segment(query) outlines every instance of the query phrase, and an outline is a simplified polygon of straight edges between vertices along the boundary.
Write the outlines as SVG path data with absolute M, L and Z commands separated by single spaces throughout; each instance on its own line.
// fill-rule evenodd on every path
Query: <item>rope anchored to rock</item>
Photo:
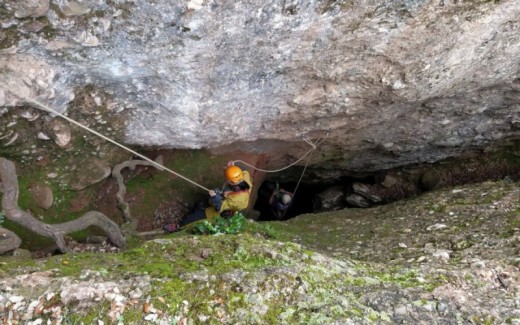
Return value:
M 247 163 L 241 160 L 235 160 L 234 163 L 241 163 L 254 169 L 261 172 L 270 173 L 276 173 L 287 169 L 295 165 L 301 161 L 307 156 L 307 160 L 301 175 L 293 192 L 293 195 L 295 195 L 297 191 L 305 173 L 311 158 L 312 154 L 317 148 L 330 134 L 331 130 L 329 129 L 324 137 L 318 139 L 317 141 L 313 142 L 308 139 L 304 136 L 301 138 L 312 147 L 301 157 L 301 158 L 290 164 L 282 168 L 278 169 L 271 170 L 261 169 Z

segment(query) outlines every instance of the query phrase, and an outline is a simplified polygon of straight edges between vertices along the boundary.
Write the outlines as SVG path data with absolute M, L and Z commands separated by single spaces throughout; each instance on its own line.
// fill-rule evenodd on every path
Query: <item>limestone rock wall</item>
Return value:
M 324 155 L 315 157 L 312 163 L 352 170 L 377 170 L 419 162 L 431 162 L 461 154 L 468 149 L 487 149 L 520 136 L 520 3 L 513 0 L 490 1 L 434 0 L 347 0 L 343 1 L 281 0 L 264 1 L 168 0 L 37 0 L 25 1 L 5 0 L 0 5 L 0 112 L 28 102 L 27 98 L 42 101 L 62 113 L 79 109 L 72 104 L 78 93 L 90 89 L 103 90 L 105 97 L 95 97 L 96 104 L 124 120 L 118 134 L 124 143 L 167 148 L 214 148 L 240 142 L 234 148 L 268 153 L 277 152 L 280 157 L 301 155 L 308 147 L 300 139 L 301 133 L 315 138 L 332 128 L 332 133 L 322 149 Z M 289 148 L 280 140 L 294 142 Z

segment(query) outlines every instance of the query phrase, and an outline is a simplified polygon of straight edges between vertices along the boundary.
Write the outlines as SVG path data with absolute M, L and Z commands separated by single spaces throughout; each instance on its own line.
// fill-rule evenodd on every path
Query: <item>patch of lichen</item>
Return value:
M 78 313 L 72 314 L 65 314 L 62 319 L 63 324 L 94 324 L 102 322 L 109 324 L 113 323 L 117 321 L 107 315 L 111 307 L 111 302 L 105 301 Z M 136 309 L 126 308 L 126 314 L 131 315 L 129 314 Z M 135 322 L 128 322 L 128 324 L 135 324 L 140 323 L 137 321 Z M 120 319 L 120 321 L 127 321 L 131 319 Z M 142 310 L 140 314 L 142 315 Z M 139 320 L 143 319 L 141 317 Z
M 114 95 L 108 92 L 101 87 L 91 84 L 75 88 L 75 95 L 70 107 L 69 117 L 105 136 L 117 142 L 122 142 L 125 137 L 124 132 L 126 128 L 124 123 L 127 119 L 127 115 L 115 106 Z M 106 143 L 106 140 L 102 139 L 96 135 L 86 132 L 83 136 L 85 140 L 91 143 L 96 147 Z M 117 148 L 114 144 L 110 143 L 111 148 L 115 149 Z
M 12 26 L 12 27 L 0 29 L 0 50 L 2 49 L 6 49 L 16 45 L 18 42 L 20 38 L 20 34 L 19 34 L 17 26 Z
M 307 290 L 312 294 L 316 293 L 315 300 L 299 306 L 297 312 L 287 316 L 283 321 L 304 321 L 312 323 L 318 312 L 310 313 L 300 313 L 315 305 L 332 303 L 337 293 L 337 285 L 326 281 L 330 276 L 314 268 L 305 269 L 298 277 L 276 273 L 264 280 L 258 280 L 254 273 L 267 268 L 287 267 L 301 262 L 302 258 L 312 264 L 315 264 L 302 249 L 289 243 L 283 244 L 264 242 L 259 237 L 247 235 L 239 236 L 213 236 L 193 237 L 174 244 L 163 241 L 145 244 L 145 250 L 136 250 L 130 257 L 130 261 L 140 257 L 149 256 L 151 252 L 161 252 L 163 258 L 172 259 L 172 262 L 161 263 L 154 259 L 158 256 L 152 253 L 152 265 L 159 267 L 146 269 L 145 273 L 163 277 L 161 282 L 154 286 L 150 296 L 163 298 L 169 307 L 168 313 L 181 314 L 185 306 L 189 310 L 185 316 L 194 319 L 201 315 L 207 315 L 216 322 L 222 321 L 218 315 L 227 315 L 239 308 L 250 311 L 251 305 L 243 291 L 245 289 L 241 283 L 225 281 L 219 276 L 231 272 L 252 272 L 242 281 L 254 283 L 262 281 L 265 291 L 276 283 L 284 285 L 288 282 L 297 285 L 304 282 L 308 284 Z M 279 322 L 281 313 L 286 309 L 281 307 L 290 302 L 292 297 L 286 295 L 272 298 L 262 302 L 266 304 L 267 311 L 264 316 L 249 312 L 244 316 L 254 323 L 259 323 L 272 321 Z M 211 247 L 212 253 L 208 258 L 202 259 L 197 256 L 198 250 Z M 195 272 L 202 274 L 200 280 L 190 281 L 180 278 Z M 319 315 L 328 320 L 338 317 L 332 311 L 330 315 Z M 160 306 L 159 301 L 154 301 L 155 305 Z
M 23 266 L 3 261 L 3 270 L 13 276 L 32 270 L 54 270 L 56 276 L 66 276 L 76 278 L 86 270 L 92 270 L 108 280 L 127 279 L 139 274 L 152 277 L 151 290 L 143 294 L 155 308 L 170 315 L 193 320 L 207 319 L 208 323 L 221 323 L 239 319 L 247 323 L 266 323 L 309 324 L 332 323 L 346 318 L 362 320 L 370 316 L 376 320 L 385 319 L 386 315 L 373 310 L 359 301 L 359 297 L 370 287 L 378 288 L 383 285 L 398 289 L 419 286 L 418 272 L 412 269 L 375 268 L 370 263 L 355 263 L 331 259 L 313 252 L 293 243 L 266 240 L 254 233 L 218 236 L 193 236 L 182 232 L 148 242 L 139 247 L 117 254 L 96 254 L 90 253 L 61 255 L 42 260 L 32 261 L 30 265 Z M 82 322 L 109 321 L 106 302 L 102 302 L 73 316 L 65 314 L 66 319 Z M 145 317 L 141 304 L 127 306 L 121 316 L 125 322 L 138 323 Z
M 329 12 L 331 12 L 337 10 L 344 12 L 346 12 L 351 11 L 354 7 L 354 1 L 352 0 L 343 0 L 339 1 L 335 0 L 327 0 L 325 1 L 321 1 L 317 6 L 317 10 L 322 14 Z
M 46 24 L 46 25 L 40 32 L 39 30 L 39 34 L 43 36 L 45 39 L 50 40 L 54 39 L 57 35 L 58 33 L 57 29 L 52 26 L 46 17 L 42 18 L 39 19 L 41 20 L 45 20 Z
M 0 3 L 0 19 L 4 19 L 10 17 L 11 13 L 6 7 L 4 3 Z

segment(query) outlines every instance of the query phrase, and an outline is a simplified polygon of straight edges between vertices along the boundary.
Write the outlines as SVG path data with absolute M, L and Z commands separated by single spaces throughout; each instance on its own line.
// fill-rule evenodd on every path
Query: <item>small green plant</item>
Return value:
M 195 233 L 212 235 L 217 234 L 235 234 L 239 233 L 242 229 L 245 219 L 242 213 L 239 212 L 230 218 L 226 218 L 218 217 L 214 218 L 212 222 L 205 220 L 192 228 Z
M 1 227 L 3 222 L 4 222 L 5 217 L 5 213 L 4 211 L 0 211 L 0 227 Z

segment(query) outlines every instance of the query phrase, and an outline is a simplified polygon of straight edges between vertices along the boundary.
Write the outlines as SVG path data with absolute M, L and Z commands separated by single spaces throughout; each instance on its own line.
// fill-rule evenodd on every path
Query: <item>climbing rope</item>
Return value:
M 311 158 L 314 151 L 315 150 L 312 150 L 309 155 L 307 159 L 306 163 L 295 188 L 293 192 L 293 196 L 295 196 L 301 182 L 305 173 Z
M 68 121 L 109 142 L 139 157 L 149 162 L 161 170 L 165 170 L 196 186 L 209 192 L 209 189 L 186 177 L 164 166 L 141 154 L 123 145 L 116 141 L 111 139 L 96 131 L 54 110 L 48 106 L 36 100 L 27 98 L 19 94 L 12 90 L 8 90 L 13 94 L 21 99 L 25 100 L 34 105 L 39 109 L 59 116 Z
M 80 123 L 69 117 L 54 110 L 50 107 L 34 99 L 28 98 L 6 87 L 7 90 L 17 97 L 31 104 L 37 108 L 46 112 L 57 115 L 71 123 L 127 151 L 149 162 L 160 170 L 165 170 L 182 179 L 198 187 L 207 191 L 211 191 L 209 189 L 198 183 L 164 166 L 141 154 L 106 136 Z M 307 156 L 309 156 L 303 172 L 298 183 L 297 188 L 301 180 L 309 162 L 313 151 L 316 150 L 317 146 L 323 142 L 325 138 L 329 136 L 330 129 L 326 136 L 318 140 L 314 143 L 304 137 L 302 139 L 310 145 L 311 145 L 311 149 L 304 154 L 301 158 L 289 165 L 283 168 L 275 170 L 268 170 L 260 169 L 241 160 L 236 160 L 233 162 L 239 162 L 256 170 L 268 173 L 272 173 L 282 171 L 295 165 Z
M 317 140 L 316 143 L 312 143 L 311 141 L 304 137 L 303 138 L 304 141 L 310 145 L 311 145 L 311 149 L 310 149 L 300 158 L 294 162 L 284 167 L 279 169 L 269 170 L 258 168 L 241 160 L 235 160 L 232 162 L 236 163 L 240 163 L 245 165 L 255 170 L 267 173 L 276 173 L 287 169 L 295 165 L 301 161 L 315 150 L 316 150 L 319 145 L 327 138 L 330 132 L 330 130 L 328 130 L 326 136 Z
M 280 169 L 273 170 L 269 170 L 261 169 L 249 164 L 241 160 L 235 160 L 234 163 L 239 162 L 252 168 L 258 171 L 269 173 L 273 173 L 282 171 L 289 168 L 293 166 L 302 160 L 307 156 L 307 160 L 303 170 L 292 194 L 295 195 L 297 191 L 305 173 L 309 163 L 311 159 L 312 154 L 317 148 L 329 135 L 331 130 L 329 129 L 324 137 L 320 138 L 314 143 L 308 139 L 304 136 L 302 137 L 304 141 L 310 145 L 311 147 L 301 158 L 289 165 Z

